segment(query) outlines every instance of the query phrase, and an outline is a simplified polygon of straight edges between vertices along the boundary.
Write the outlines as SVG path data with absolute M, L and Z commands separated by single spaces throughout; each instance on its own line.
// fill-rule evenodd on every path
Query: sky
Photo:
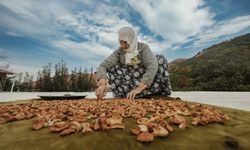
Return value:
M 163 54 L 169 62 L 179 58 L 189 58 L 193 56 L 203 49 L 215 44 L 232 38 L 250 32 L 250 0 L 118 0 L 38 0 L 0 0 L 0 65 L 9 64 L 11 70 L 18 73 L 23 72 L 29 72 L 36 76 L 37 72 L 49 63 L 56 64 L 64 60 L 70 70 L 81 67 L 93 67 L 96 69 L 101 62 L 112 53 L 115 49 L 119 47 L 117 31 L 120 27 L 128 26 L 133 27 L 137 34 L 139 41 L 143 42 L 149 45 L 154 54 Z

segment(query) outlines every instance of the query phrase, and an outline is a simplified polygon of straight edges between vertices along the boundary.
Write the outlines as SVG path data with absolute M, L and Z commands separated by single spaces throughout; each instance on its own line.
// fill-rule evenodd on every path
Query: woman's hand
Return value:
M 148 86 L 143 83 L 141 81 L 136 88 L 130 91 L 127 95 L 127 99 L 134 99 L 136 95 L 142 92 L 142 91 Z
M 103 99 L 103 97 L 105 97 L 108 91 L 107 84 L 106 80 L 104 79 L 100 79 L 98 83 L 98 87 L 95 92 L 95 94 L 97 97 L 97 99 Z
M 100 86 L 96 89 L 95 94 L 97 97 L 97 99 L 103 99 L 103 97 L 105 97 L 107 93 L 108 89 L 106 85 L 102 85 Z

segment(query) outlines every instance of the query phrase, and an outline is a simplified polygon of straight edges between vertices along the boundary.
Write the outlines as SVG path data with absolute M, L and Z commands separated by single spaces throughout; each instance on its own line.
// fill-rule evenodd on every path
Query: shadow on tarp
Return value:
M 36 95 L 39 97 L 43 100 L 76 100 L 83 99 L 88 95 L 77 95 L 66 94 L 62 95 Z

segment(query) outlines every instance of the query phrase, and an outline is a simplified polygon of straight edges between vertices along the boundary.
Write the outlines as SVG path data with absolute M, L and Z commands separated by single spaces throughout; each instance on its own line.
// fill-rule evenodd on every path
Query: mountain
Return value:
M 188 59 L 178 59 L 171 62 L 169 66 L 170 68 L 170 77 L 172 84 L 173 90 L 193 90 L 216 91 L 250 91 L 250 33 L 246 34 L 218 44 L 216 44 L 199 52 L 194 56 Z
M 177 65 L 181 63 L 182 63 L 188 59 L 186 58 L 178 58 L 174 60 L 169 63 L 169 66 L 173 65 Z

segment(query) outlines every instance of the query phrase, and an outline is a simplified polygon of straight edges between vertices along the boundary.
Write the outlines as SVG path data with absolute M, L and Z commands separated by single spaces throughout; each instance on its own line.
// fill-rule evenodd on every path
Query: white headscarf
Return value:
M 118 38 L 119 42 L 120 40 L 127 41 L 127 43 L 131 46 L 127 49 L 122 49 L 126 52 L 125 56 L 126 60 L 126 64 L 131 64 L 131 59 L 135 57 L 139 54 L 138 52 L 137 45 L 138 47 L 138 42 L 136 34 L 132 28 L 130 27 L 124 27 L 118 30 L 119 37 Z

